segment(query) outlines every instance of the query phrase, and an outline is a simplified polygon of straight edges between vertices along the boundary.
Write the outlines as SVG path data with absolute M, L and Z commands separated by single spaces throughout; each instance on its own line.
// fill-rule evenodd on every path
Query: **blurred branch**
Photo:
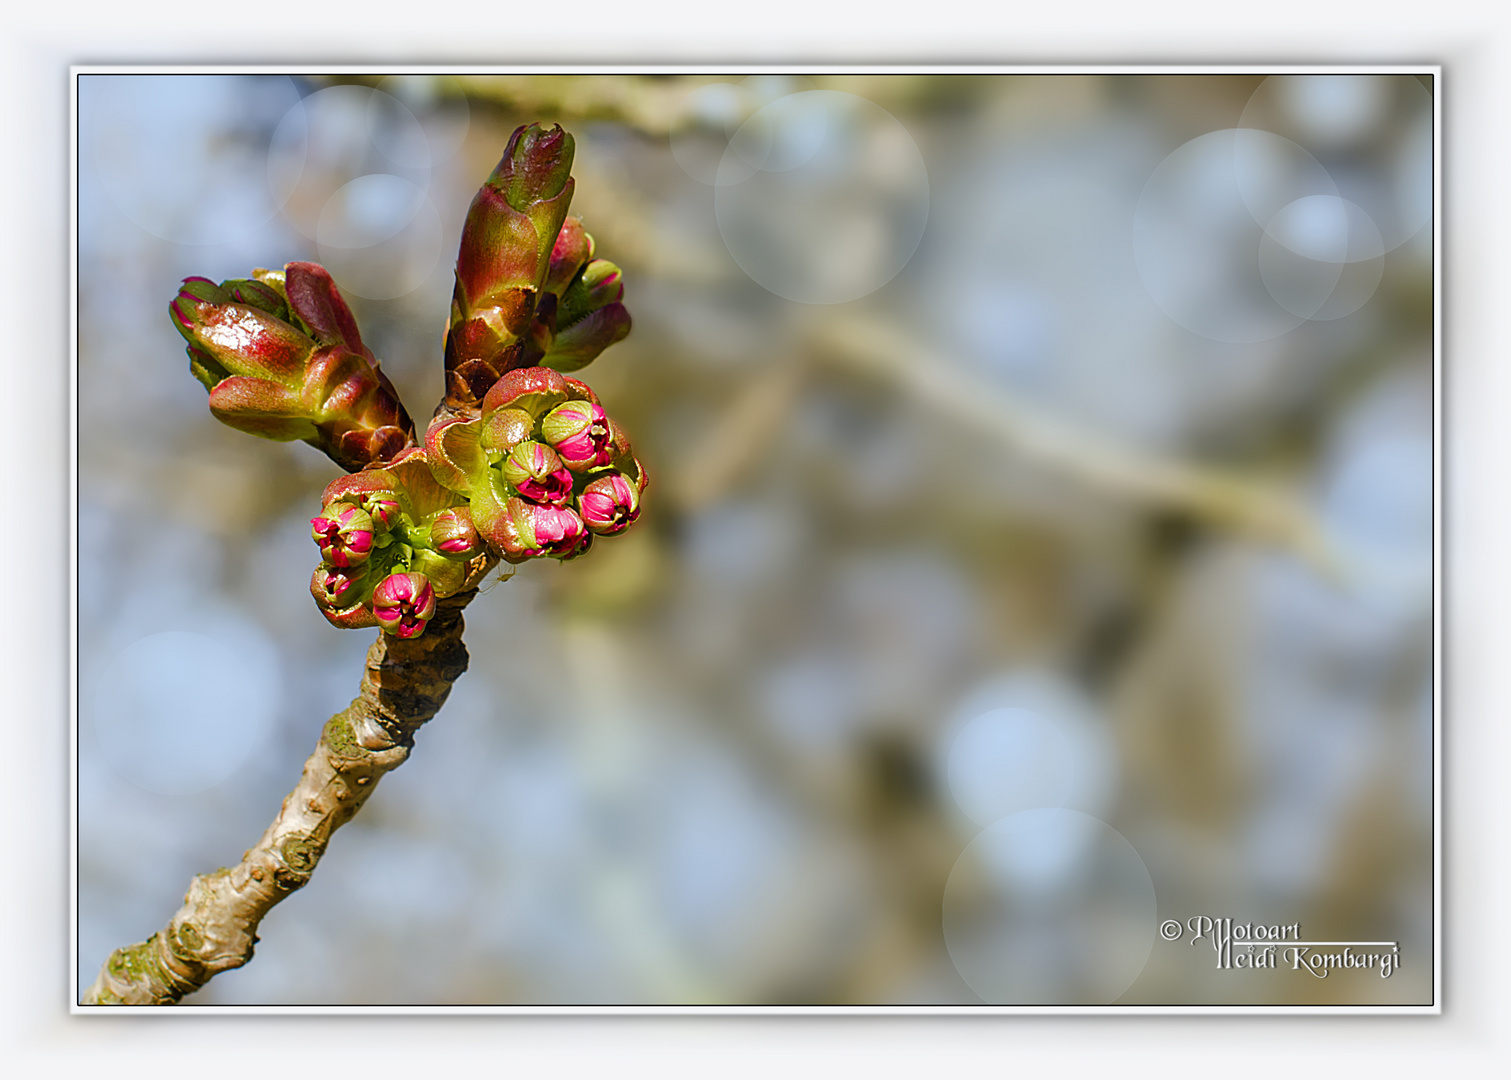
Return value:
M 880 375 L 912 395 L 1002 441 L 1015 453 L 1116 495 L 1186 515 L 1288 549 L 1326 574 L 1337 573 L 1337 558 L 1312 513 L 1286 488 L 1257 478 L 1142 451 L 1046 415 L 1004 391 L 973 379 L 957 365 L 874 319 L 848 318 L 821 319 L 807 337 L 813 357 L 867 375 Z M 689 512 L 711 503 L 737 482 L 784 423 L 808 373 L 803 360 L 770 366 L 733 399 L 712 425 L 703 446 L 686 457 L 692 464 L 669 479 L 668 492 L 680 508 Z
M 1120 496 L 1167 509 L 1286 548 L 1327 574 L 1337 572 L 1337 560 L 1313 515 L 1286 489 L 1260 479 L 1139 450 L 1045 415 L 1001 389 L 974 380 L 956 364 L 876 320 L 853 318 L 828 319 L 819 323 L 810 338 L 820 357 L 849 369 L 887 378 L 914 396 L 1004 442 L 1014 452 Z
M 607 120 L 621 122 L 650 135 L 667 135 L 681 116 L 687 95 L 700 84 L 713 79 L 640 75 L 531 75 L 459 75 L 455 77 L 470 100 L 487 102 L 553 122 Z
M 436 714 L 469 661 L 462 639 L 462 611 L 476 594 L 475 588 L 441 600 L 424 635 L 404 640 L 381 632 L 369 651 L 358 698 L 328 721 L 298 783 L 267 830 L 236 866 L 193 878 L 180 909 L 163 929 L 144 942 L 115 950 L 83 997 L 82 1004 L 169 1005 L 205 985 L 217 973 L 244 965 L 253 955 L 258 924 L 275 905 L 308 882 L 335 830 L 355 816 L 383 776 L 407 760 L 417 730 Z
M 769 366 L 734 397 L 714 421 L 701 445 L 686 457 L 687 465 L 671 476 L 668 487 L 670 497 L 682 512 L 695 512 L 720 498 L 760 457 L 789 414 L 808 371 L 800 360 Z
M 741 83 L 753 73 L 736 71 L 724 74 L 692 75 L 626 74 L 560 75 L 458 75 L 454 76 L 470 100 L 483 101 L 553 122 L 606 120 L 622 123 L 652 137 L 665 138 L 688 121 L 692 114 L 688 100 L 693 91 L 712 83 Z M 994 85 L 994 76 L 926 75 L 791 75 L 792 90 L 821 89 L 848 92 L 871 99 L 885 108 L 903 110 L 929 104 L 938 99 L 977 94 Z M 766 101 L 752 93 L 739 120 L 743 120 Z

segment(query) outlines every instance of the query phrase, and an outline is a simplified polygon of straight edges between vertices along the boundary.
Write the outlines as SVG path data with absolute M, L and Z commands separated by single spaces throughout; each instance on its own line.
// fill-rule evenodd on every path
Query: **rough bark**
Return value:
M 216 973 L 241 966 L 252 958 L 259 924 L 272 907 L 308 882 L 335 830 L 351 819 L 366 801 L 383 775 L 404 763 L 417 730 L 440 710 L 455 680 L 467 669 L 468 655 L 462 640 L 462 610 L 477 593 L 473 588 L 438 602 L 436 614 L 421 637 L 403 640 L 381 633 L 369 651 L 359 693 L 349 707 L 328 720 L 298 782 L 271 825 L 237 865 L 193 878 L 182 905 L 163 929 L 144 942 L 115 950 L 81 1000 L 84 1005 L 169 1005 L 205 985 Z

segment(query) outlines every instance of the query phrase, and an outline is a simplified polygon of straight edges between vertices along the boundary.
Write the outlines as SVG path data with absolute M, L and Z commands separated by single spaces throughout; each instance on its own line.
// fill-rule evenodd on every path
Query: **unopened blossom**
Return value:
M 379 625 L 385 632 L 400 638 L 412 638 L 423 634 L 426 624 L 434 615 L 436 608 L 436 597 L 430 581 L 424 574 L 406 572 L 391 574 L 373 589 L 372 610 Z
M 516 444 L 500 464 L 500 471 L 505 481 L 522 497 L 533 502 L 561 506 L 572 496 L 573 478 L 554 450 L 540 442 L 526 441 Z
M 354 470 L 391 458 L 414 439 L 414 425 L 372 352 L 362 343 L 356 322 L 328 272 L 316 263 L 290 262 L 280 271 L 257 270 L 251 279 L 230 279 L 218 285 L 205 277 L 188 277 L 169 306 L 174 325 L 186 341 L 192 374 L 208 389 L 211 412 L 223 423 L 251 434 L 279 441 L 301 439 L 317 447 L 344 468 Z
M 376 530 L 381 532 L 392 528 L 401 513 L 401 505 L 393 494 L 385 492 L 375 492 L 362 496 L 361 507 L 369 513 L 373 519 Z
M 336 502 L 311 520 L 312 536 L 319 546 L 325 563 L 340 568 L 354 566 L 366 561 L 370 556 L 374 540 L 374 528 L 372 516 L 357 506 Z
M 622 531 L 637 519 L 640 511 L 638 486 L 628 477 L 616 471 L 592 481 L 584 490 L 578 501 L 578 507 L 586 527 L 595 533 L 609 535 Z
M 506 559 L 513 563 L 540 556 L 552 556 L 564 559 L 580 554 L 592 538 L 579 515 L 573 509 L 532 503 L 513 496 L 508 501 L 501 525 L 494 536 Z
M 564 402 L 541 420 L 541 436 L 554 448 L 568 467 L 575 471 L 607 465 L 613 457 L 612 434 L 609 421 L 603 409 L 594 402 L 582 400 Z
M 323 605 L 332 608 L 344 608 L 350 606 L 360 598 L 362 586 L 366 578 L 366 567 L 336 567 L 323 565 L 316 570 L 312 584 L 312 591 Z
M 435 550 L 452 557 L 469 557 L 476 554 L 482 546 L 482 541 L 466 508 L 458 507 L 445 510 L 438 514 L 430 528 L 430 541 Z

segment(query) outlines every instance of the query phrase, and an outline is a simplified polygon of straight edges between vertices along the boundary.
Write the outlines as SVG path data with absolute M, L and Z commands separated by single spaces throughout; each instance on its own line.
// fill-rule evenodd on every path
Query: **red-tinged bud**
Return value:
M 187 278 L 169 308 L 176 327 L 188 343 L 191 372 L 209 390 L 211 413 L 231 427 L 274 440 L 302 439 L 317 447 L 349 472 L 386 460 L 413 441 L 414 428 L 393 387 L 361 340 L 353 317 L 326 270 L 312 263 L 291 263 L 281 272 L 257 270 L 250 279 L 231 279 L 219 285 L 204 278 Z
M 501 529 L 496 541 L 509 562 L 518 562 L 541 555 L 567 559 L 579 553 L 592 538 L 578 514 L 571 509 L 532 503 L 512 496 L 507 503 Z
M 435 519 L 430 528 L 430 542 L 435 550 L 451 557 L 460 558 L 470 558 L 478 553 L 483 544 L 466 507 L 457 507 L 442 511 Z
M 509 139 L 502 158 L 487 182 L 487 186 L 499 192 L 515 210 L 524 211 L 537 202 L 553 199 L 568 186 L 575 150 L 575 139 L 558 125 L 545 130 L 536 123 L 516 128 Z
M 519 443 L 529 438 L 535 427 L 535 418 L 523 409 L 505 408 L 491 413 L 482 423 L 479 435 L 481 445 L 484 450 L 499 453 L 506 453 Z
M 341 346 L 318 349 L 307 361 L 303 390 L 305 405 L 312 416 L 322 421 L 360 414 L 371 399 L 380 389 L 371 366 L 364 356 Z
M 626 307 L 621 303 L 615 302 L 593 312 L 558 331 L 540 361 L 542 365 L 564 372 L 570 372 L 578 370 L 597 358 L 605 349 L 626 337 L 632 328 L 632 321 Z
M 361 629 L 376 626 L 377 622 L 363 596 L 371 580 L 364 574 L 354 579 L 350 575 L 357 572 L 320 566 L 311 577 L 310 590 L 322 615 L 334 626 L 341 629 Z M 340 604 L 332 599 L 340 596 Z
M 392 573 L 374 588 L 372 598 L 372 610 L 375 618 L 384 631 L 400 638 L 412 638 L 423 634 L 426 624 L 434 615 L 436 608 L 436 596 L 429 580 L 423 573 Z
M 591 531 L 603 535 L 611 535 L 625 529 L 637 519 L 640 511 L 638 487 L 625 474 L 614 472 L 590 482 L 577 501 L 583 522 Z
M 371 359 L 371 354 L 362 343 L 355 318 L 339 292 L 329 272 L 318 264 L 306 262 L 291 262 L 286 265 L 284 275 L 284 292 L 288 307 L 299 325 L 321 346 L 342 345 Z
M 311 582 L 311 592 L 321 609 L 339 610 L 348 608 L 360 602 L 363 587 L 367 579 L 367 566 L 345 568 L 322 565 L 315 570 Z
M 554 410 L 541 421 L 541 435 L 558 453 L 567 467 L 573 471 L 581 471 L 609 464 L 613 458 L 612 432 L 609 420 L 601 407 L 592 401 L 568 401 Z
M 315 348 L 315 343 L 297 328 L 257 307 L 231 301 L 230 294 L 204 279 L 189 278 L 169 307 L 176 327 L 192 348 L 209 358 L 229 374 L 264 379 L 294 389 L 301 384 L 306 361 Z
M 304 440 L 314 444 L 320 435 L 315 425 L 304 413 L 299 393 L 283 385 L 267 380 L 243 376 L 229 376 L 216 383 L 211 390 L 208 403 L 212 414 L 223 423 L 243 432 L 276 441 Z
M 488 360 L 527 328 L 555 236 L 544 241 L 530 216 L 510 206 L 501 194 L 485 185 L 475 196 L 464 224 L 457 264 L 451 327 L 454 334 L 464 330 L 467 337 L 450 343 L 466 358 L 475 357 Z M 474 319 L 481 325 L 465 326 Z
M 551 343 L 556 293 L 544 291 L 573 191 L 570 171 L 575 145 L 571 136 L 557 127 L 547 131 L 533 124 L 514 131 L 500 163 L 475 196 L 464 223 L 456 267 L 456 283 L 445 348 L 448 405 L 459 411 L 472 410 L 493 382 L 510 370 L 536 365 Z M 570 236 L 555 270 L 571 281 L 570 265 L 578 243 Z
M 319 546 L 325 563 L 338 568 L 352 567 L 364 562 L 370 557 L 374 540 L 373 519 L 367 512 L 356 506 L 344 503 L 335 503 L 311 520 L 312 536 Z
M 481 402 L 482 416 L 486 418 L 499 409 L 520 409 L 536 420 L 571 396 L 571 387 L 563 376 L 548 368 L 534 366 L 509 371 L 494 383 Z
M 562 296 L 558 311 L 558 326 L 564 328 L 594 311 L 623 299 L 624 288 L 621 271 L 615 264 L 601 259 L 595 259 L 588 263 Z
M 544 290 L 559 297 L 577 277 L 579 273 L 592 257 L 595 243 L 583 228 L 580 219 L 568 216 L 565 220 L 552 251 Z
M 572 494 L 573 478 L 555 451 L 540 442 L 526 441 L 516 445 L 500 464 L 500 471 L 505 481 L 522 497 L 531 501 L 559 506 L 565 504 Z
M 353 472 L 375 462 L 386 461 L 413 442 L 414 426 L 391 383 L 365 352 L 359 353 L 339 343 L 316 351 L 308 359 L 301 396 L 304 408 L 321 432 L 317 445 L 343 467 Z
M 257 308 L 283 321 L 290 321 L 289 305 L 282 291 L 263 281 L 254 279 L 233 279 L 223 282 L 220 288 L 235 302 Z

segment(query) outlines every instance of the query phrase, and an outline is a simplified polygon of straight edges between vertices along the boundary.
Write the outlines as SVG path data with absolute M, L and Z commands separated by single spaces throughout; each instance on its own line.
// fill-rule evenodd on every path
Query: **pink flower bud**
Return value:
M 609 535 L 622 531 L 639 517 L 639 489 L 629 478 L 617 471 L 589 483 L 578 500 L 578 507 L 586 527 L 596 534 Z
M 542 436 L 557 452 L 570 470 L 577 471 L 607 465 L 612 459 L 612 432 L 604 410 L 598 405 L 588 401 L 579 400 L 568 402 L 556 408 L 541 421 Z
M 324 563 L 339 568 L 354 566 L 366 561 L 371 553 L 374 537 L 372 516 L 358 507 L 343 503 L 334 503 L 319 515 L 311 519 L 312 537 L 320 547 Z
M 322 565 L 316 569 L 311 582 L 311 591 L 322 608 L 337 609 L 346 608 L 359 600 L 362 586 L 366 578 L 366 567 L 339 568 Z
M 392 573 L 373 589 L 372 604 L 374 616 L 384 631 L 400 638 L 416 637 L 423 633 L 426 624 L 434 615 L 436 608 L 436 596 L 429 580 L 423 573 Z
M 456 557 L 470 557 L 478 552 L 482 542 L 467 509 L 463 507 L 446 509 L 438 514 L 430 529 L 431 543 L 436 550 L 446 555 Z
M 588 538 L 581 518 L 571 509 L 541 506 L 532 508 L 532 524 L 537 544 L 545 554 L 564 556 L 571 554 Z
M 364 496 L 361 501 L 361 508 L 371 516 L 378 531 L 385 531 L 392 528 L 401 513 L 401 508 L 398 500 L 388 493 L 377 492 Z
M 573 477 L 565 467 L 555 451 L 540 442 L 526 441 L 516 445 L 501 463 L 500 470 L 506 482 L 522 497 L 531 501 L 556 506 L 563 505 L 572 495 Z
M 514 562 L 545 555 L 566 559 L 581 553 L 592 538 L 577 513 L 570 509 L 535 504 L 516 497 L 508 500 L 501 527 L 493 536 L 508 561 Z

